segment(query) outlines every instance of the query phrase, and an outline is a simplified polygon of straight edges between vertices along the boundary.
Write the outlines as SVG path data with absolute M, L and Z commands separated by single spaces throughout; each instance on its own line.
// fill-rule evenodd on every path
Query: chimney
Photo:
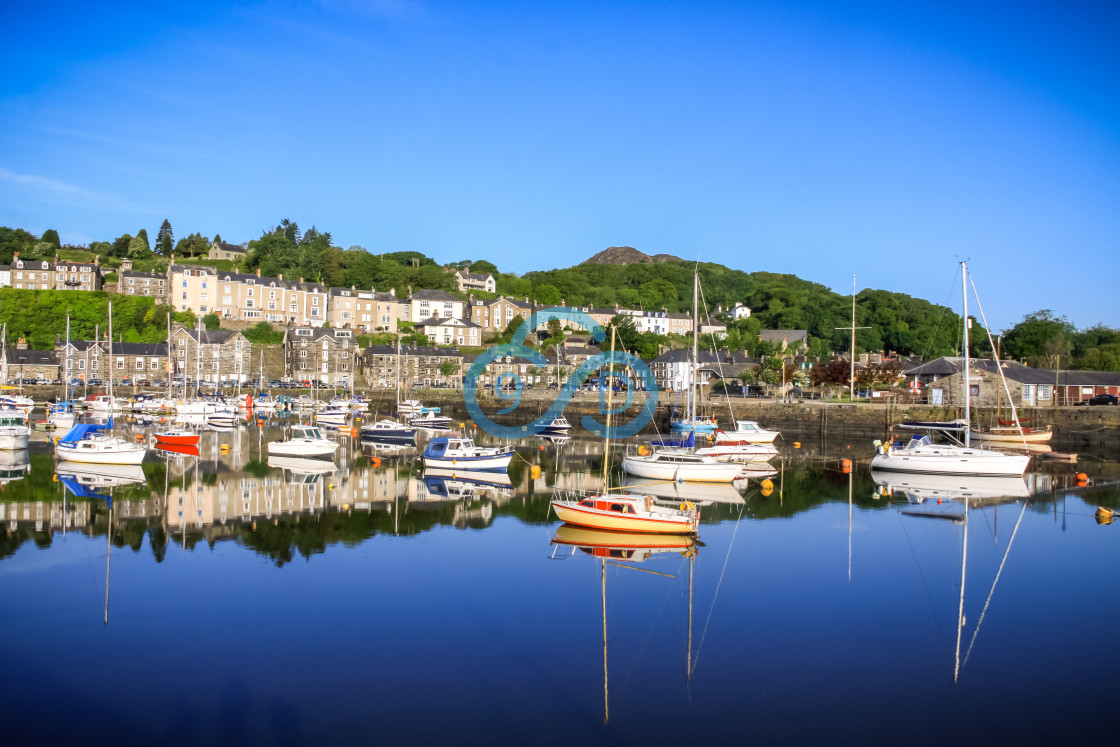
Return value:
M 412 294 L 412 286 L 410 285 L 408 285 L 408 295 L 411 296 Z
M 13 263 L 14 263 L 18 260 L 19 256 L 19 252 L 14 250 L 13 255 Z
M 299 280 L 300 283 L 302 283 L 304 282 L 304 278 L 302 277 L 300 277 Z
M 256 276 L 259 278 L 261 275 L 261 271 L 259 267 L 258 267 L 256 271 Z
M 389 295 L 394 298 L 396 298 L 395 288 L 390 288 L 389 291 Z

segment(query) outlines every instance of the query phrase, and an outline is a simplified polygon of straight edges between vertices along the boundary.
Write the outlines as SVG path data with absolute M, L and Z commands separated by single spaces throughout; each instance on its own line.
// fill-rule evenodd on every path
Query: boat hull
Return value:
M 120 439 L 116 439 L 121 443 L 111 448 L 82 448 L 82 442 L 68 443 L 59 443 L 56 447 L 56 454 L 61 460 L 86 464 L 123 465 L 140 465 L 147 451 L 146 447 L 130 444 Z
M 565 502 L 554 501 L 552 505 L 557 517 L 566 523 L 577 526 L 617 532 L 659 534 L 694 534 L 698 529 L 698 521 L 659 519 L 618 515 L 570 505 Z
M 1030 462 L 1030 456 L 994 452 L 978 449 L 949 449 L 945 447 L 935 447 L 929 451 L 904 449 L 886 454 L 878 454 L 872 459 L 871 469 L 885 472 L 905 472 L 948 475 L 1002 476 L 1021 476 Z
M 200 438 L 198 434 L 176 435 L 156 433 L 155 436 L 156 442 L 161 445 L 193 446 L 198 444 Z
M 0 433 L 0 450 L 11 451 L 24 450 L 28 448 L 29 444 L 29 431 L 21 433 Z
M 494 471 L 505 471 L 512 459 L 512 453 L 498 455 L 471 457 L 467 456 L 447 457 L 435 457 L 424 454 L 423 459 L 425 467 L 430 467 L 448 469 Z
M 1012 444 L 1021 444 L 1025 442 L 1029 444 L 1037 444 L 1048 443 L 1053 435 L 1053 431 L 1045 430 L 1024 432 L 1021 437 L 1017 430 L 1012 429 L 1007 431 L 971 431 L 969 438 L 973 441 L 992 442 Z
M 642 457 L 625 457 L 622 461 L 622 468 L 628 474 L 649 479 L 695 482 L 711 482 L 728 483 L 734 480 L 741 470 L 740 465 L 734 463 L 716 462 L 709 464 L 686 464 L 650 461 Z

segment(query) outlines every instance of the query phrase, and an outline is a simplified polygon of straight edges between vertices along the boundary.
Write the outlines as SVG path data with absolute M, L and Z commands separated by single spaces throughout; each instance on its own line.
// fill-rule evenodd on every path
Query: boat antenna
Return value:
M 854 401 L 855 365 L 855 333 L 857 329 L 871 329 L 867 326 L 856 327 L 856 275 L 852 274 L 852 310 L 851 323 L 850 327 L 837 327 L 836 330 L 850 331 L 851 338 L 850 343 L 850 371 L 849 392 L 850 402 Z

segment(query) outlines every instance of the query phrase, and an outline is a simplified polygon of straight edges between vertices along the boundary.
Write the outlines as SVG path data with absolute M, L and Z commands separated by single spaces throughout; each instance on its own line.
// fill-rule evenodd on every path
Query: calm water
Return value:
M 1115 743 L 1110 713 L 1120 656 L 1113 639 L 1120 613 L 1114 570 L 1120 566 L 1120 525 L 1099 525 L 1092 515 L 1097 505 L 1120 506 L 1116 489 L 1072 487 L 1075 469 L 1106 473 L 1117 466 L 1098 463 L 1031 470 L 1017 500 L 978 499 L 965 508 L 946 484 L 911 484 L 911 495 L 931 495 L 920 504 L 876 485 L 865 465 L 843 475 L 836 461 L 845 446 L 786 451 L 766 497 L 755 478 L 734 489 L 684 490 L 702 505 L 701 546 L 639 550 L 616 537 L 610 551 L 590 551 L 548 514 L 551 486 L 597 486 L 601 442 L 575 439 L 561 445 L 532 440 L 520 445 L 509 486 L 423 478 L 412 454 L 393 456 L 342 438 L 337 470 L 321 473 L 305 463 L 270 467 L 262 447 L 277 429 L 204 434 L 200 457 L 149 458 L 140 482 L 101 487 L 113 502 L 75 496 L 42 443 L 7 469 L 0 540 L 0 650 L 5 666 L 2 701 L 8 735 L 54 742 L 286 744 L 379 743 L 679 743 L 685 741 L 976 743 L 1000 739 Z M 541 479 L 530 480 L 529 462 L 544 467 Z

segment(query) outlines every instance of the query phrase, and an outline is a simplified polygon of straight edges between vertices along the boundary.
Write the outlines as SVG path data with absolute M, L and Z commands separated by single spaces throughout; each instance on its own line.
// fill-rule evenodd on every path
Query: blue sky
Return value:
M 10 30 L 0 58 L 0 225 L 59 230 L 64 242 L 107 240 L 170 220 L 177 237 L 196 231 L 240 244 L 285 218 L 332 232 L 336 244 L 378 251 L 419 250 L 442 262 L 483 258 L 518 273 L 574 264 L 613 244 L 720 263 L 748 271 L 789 272 L 847 293 L 854 273 L 860 287 L 884 288 L 959 307 L 958 257 L 970 259 L 990 322 L 1000 330 L 1038 308 L 1051 308 L 1080 326 L 1120 323 L 1114 292 L 1120 255 L 1120 4 L 1114 2 L 926 3 L 629 2 L 477 3 L 324 0 L 318 3 L 267 2 L 162 4 L 4 3 L 0 20 Z

